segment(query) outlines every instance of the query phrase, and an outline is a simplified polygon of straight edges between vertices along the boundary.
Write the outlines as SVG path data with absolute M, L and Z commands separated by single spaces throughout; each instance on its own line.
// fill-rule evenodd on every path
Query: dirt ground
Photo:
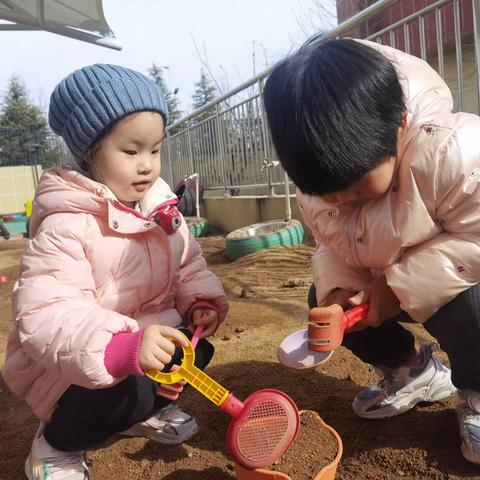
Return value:
M 357 391 L 375 378 L 373 371 L 342 347 L 337 350 L 329 362 L 310 372 L 291 371 L 281 366 L 276 360 L 276 347 L 287 334 L 304 326 L 307 314 L 305 298 L 311 279 L 310 269 L 311 245 L 267 250 L 230 262 L 226 256 L 223 236 L 210 236 L 200 240 L 208 263 L 222 281 L 230 299 L 230 312 L 225 323 L 213 338 L 216 352 L 207 372 L 242 400 L 260 388 L 275 388 L 284 391 L 294 399 L 300 409 L 314 410 L 341 435 L 345 451 L 338 467 L 336 479 L 353 480 L 416 479 L 480 479 L 480 469 L 465 462 L 461 454 L 453 398 L 432 405 L 426 404 L 396 418 L 379 421 L 366 421 L 355 417 L 349 405 Z M 229 417 L 191 388 L 183 394 L 180 405 L 196 416 L 200 429 L 198 435 L 182 446 L 167 447 L 139 438 L 116 438 L 109 444 L 87 454 L 92 478 L 98 480 L 122 479 L 169 480 L 226 480 L 235 478 L 234 465 L 226 451 L 225 438 Z M 23 479 L 23 467 L 37 423 L 23 402 L 12 395 L 0 379 L 0 480 Z M 18 276 L 18 261 L 25 243 L 24 239 L 0 241 L 0 275 Z M 11 324 L 11 283 L 0 285 L 0 365 L 4 358 L 6 338 Z M 428 339 L 420 327 L 414 330 L 421 342 Z

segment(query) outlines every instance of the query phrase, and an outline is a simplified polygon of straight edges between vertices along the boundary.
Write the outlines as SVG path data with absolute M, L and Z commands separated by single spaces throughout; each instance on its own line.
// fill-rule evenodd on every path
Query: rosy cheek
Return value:
M 377 186 L 371 188 L 364 192 L 365 197 L 371 199 L 377 198 L 381 196 L 385 193 L 385 189 L 381 185 L 377 185 Z

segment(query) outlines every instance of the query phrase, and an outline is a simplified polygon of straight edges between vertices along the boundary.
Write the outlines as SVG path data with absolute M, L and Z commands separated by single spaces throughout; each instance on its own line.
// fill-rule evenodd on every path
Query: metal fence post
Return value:
M 195 173 L 192 145 L 190 131 L 191 131 L 191 127 L 189 126 L 187 126 L 187 131 L 188 147 L 190 164 L 191 174 Z
M 174 184 L 173 186 L 174 180 L 173 165 L 171 153 L 171 141 L 170 137 L 169 132 L 166 132 L 166 136 L 165 140 L 167 149 L 167 154 L 169 166 L 170 174 L 170 180 L 172 188 L 175 188 Z
M 473 16 L 474 38 L 475 64 L 476 81 L 477 103 L 477 114 L 480 114 L 480 10 L 478 0 L 472 0 Z
M 227 196 L 227 182 L 225 162 L 226 154 L 226 148 L 224 134 L 223 124 L 220 118 L 220 107 L 219 103 L 216 103 L 215 120 L 217 131 L 217 144 L 220 157 L 223 185 L 224 192 L 224 196 Z
M 267 179 L 268 188 L 270 193 L 270 196 L 274 196 L 275 192 L 272 183 L 271 166 L 270 161 L 268 135 L 268 131 L 264 101 L 263 91 L 264 83 L 263 79 L 259 79 L 258 82 L 259 95 L 261 107 L 261 118 L 260 118 L 262 129 L 263 144 L 264 156 L 263 165 L 265 166 Z

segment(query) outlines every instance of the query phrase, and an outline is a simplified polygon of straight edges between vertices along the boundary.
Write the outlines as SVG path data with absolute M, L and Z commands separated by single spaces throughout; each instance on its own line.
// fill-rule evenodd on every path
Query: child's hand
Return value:
M 186 384 L 186 382 L 182 380 L 182 381 L 172 384 L 160 384 L 156 391 L 156 394 L 171 401 L 174 401 L 178 399 L 180 394 L 183 390 L 183 389 Z M 174 364 L 171 369 L 172 372 L 178 370 L 179 366 Z
M 183 334 L 176 329 L 169 326 L 151 325 L 145 329 L 140 348 L 139 364 L 143 371 L 153 369 L 162 370 L 171 360 L 176 346 L 188 346 L 187 340 Z
M 341 306 L 341 307 L 345 309 L 351 305 L 349 301 L 350 298 L 355 295 L 354 291 L 345 290 L 340 288 L 336 288 L 328 295 L 323 303 L 323 306 L 328 306 L 333 304 L 337 304 Z
M 389 286 L 387 285 L 385 275 L 378 277 L 368 284 L 364 290 L 351 297 L 349 300 L 350 305 L 357 306 L 363 303 L 369 303 L 367 318 L 359 325 L 367 326 L 378 327 L 388 319 L 400 313 L 401 311 L 400 304 L 397 298 Z M 358 330 L 354 326 L 350 331 Z
M 218 327 L 219 321 L 219 316 L 217 312 L 213 309 L 207 308 L 197 308 L 193 313 L 192 317 L 192 321 L 193 325 L 189 327 L 192 332 L 194 331 L 196 326 L 203 325 L 204 327 L 201 337 L 207 337 L 211 335 L 215 332 Z

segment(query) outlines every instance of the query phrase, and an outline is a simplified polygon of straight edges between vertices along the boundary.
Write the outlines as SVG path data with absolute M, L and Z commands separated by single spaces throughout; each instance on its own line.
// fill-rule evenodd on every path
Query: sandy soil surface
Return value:
M 226 322 L 212 339 L 217 352 L 208 370 L 209 374 L 241 399 L 261 388 L 274 388 L 282 390 L 293 398 L 300 409 L 314 410 L 341 435 L 344 445 L 344 453 L 339 465 L 336 478 L 347 480 L 419 479 L 480 479 L 480 468 L 466 463 L 461 454 L 453 398 L 434 404 L 424 404 L 396 418 L 379 421 L 367 421 L 356 418 L 349 406 L 357 391 L 374 380 L 374 372 L 342 347 L 337 350 L 329 362 L 310 372 L 291 371 L 277 363 L 276 347 L 285 336 L 305 324 L 307 312 L 305 299 L 311 279 L 310 260 L 313 250 L 312 245 L 266 250 L 231 262 L 227 259 L 222 235 L 200 239 L 208 263 L 221 279 L 229 296 L 231 308 Z M 200 427 L 198 435 L 184 445 L 168 447 L 140 438 L 115 438 L 107 445 L 87 454 L 93 479 L 229 480 L 235 478 L 234 463 L 225 450 L 225 435 L 230 418 L 191 388 L 183 396 L 179 404 L 196 416 Z M 0 379 L 0 480 L 23 479 L 23 467 L 37 423 L 23 402 L 12 395 Z M 23 239 L 0 241 L 0 275 L 18 276 L 18 261 L 25 243 Z M 6 339 L 11 323 L 11 283 L 0 284 L 0 366 L 3 362 Z M 428 338 L 421 328 L 414 328 L 420 342 Z

